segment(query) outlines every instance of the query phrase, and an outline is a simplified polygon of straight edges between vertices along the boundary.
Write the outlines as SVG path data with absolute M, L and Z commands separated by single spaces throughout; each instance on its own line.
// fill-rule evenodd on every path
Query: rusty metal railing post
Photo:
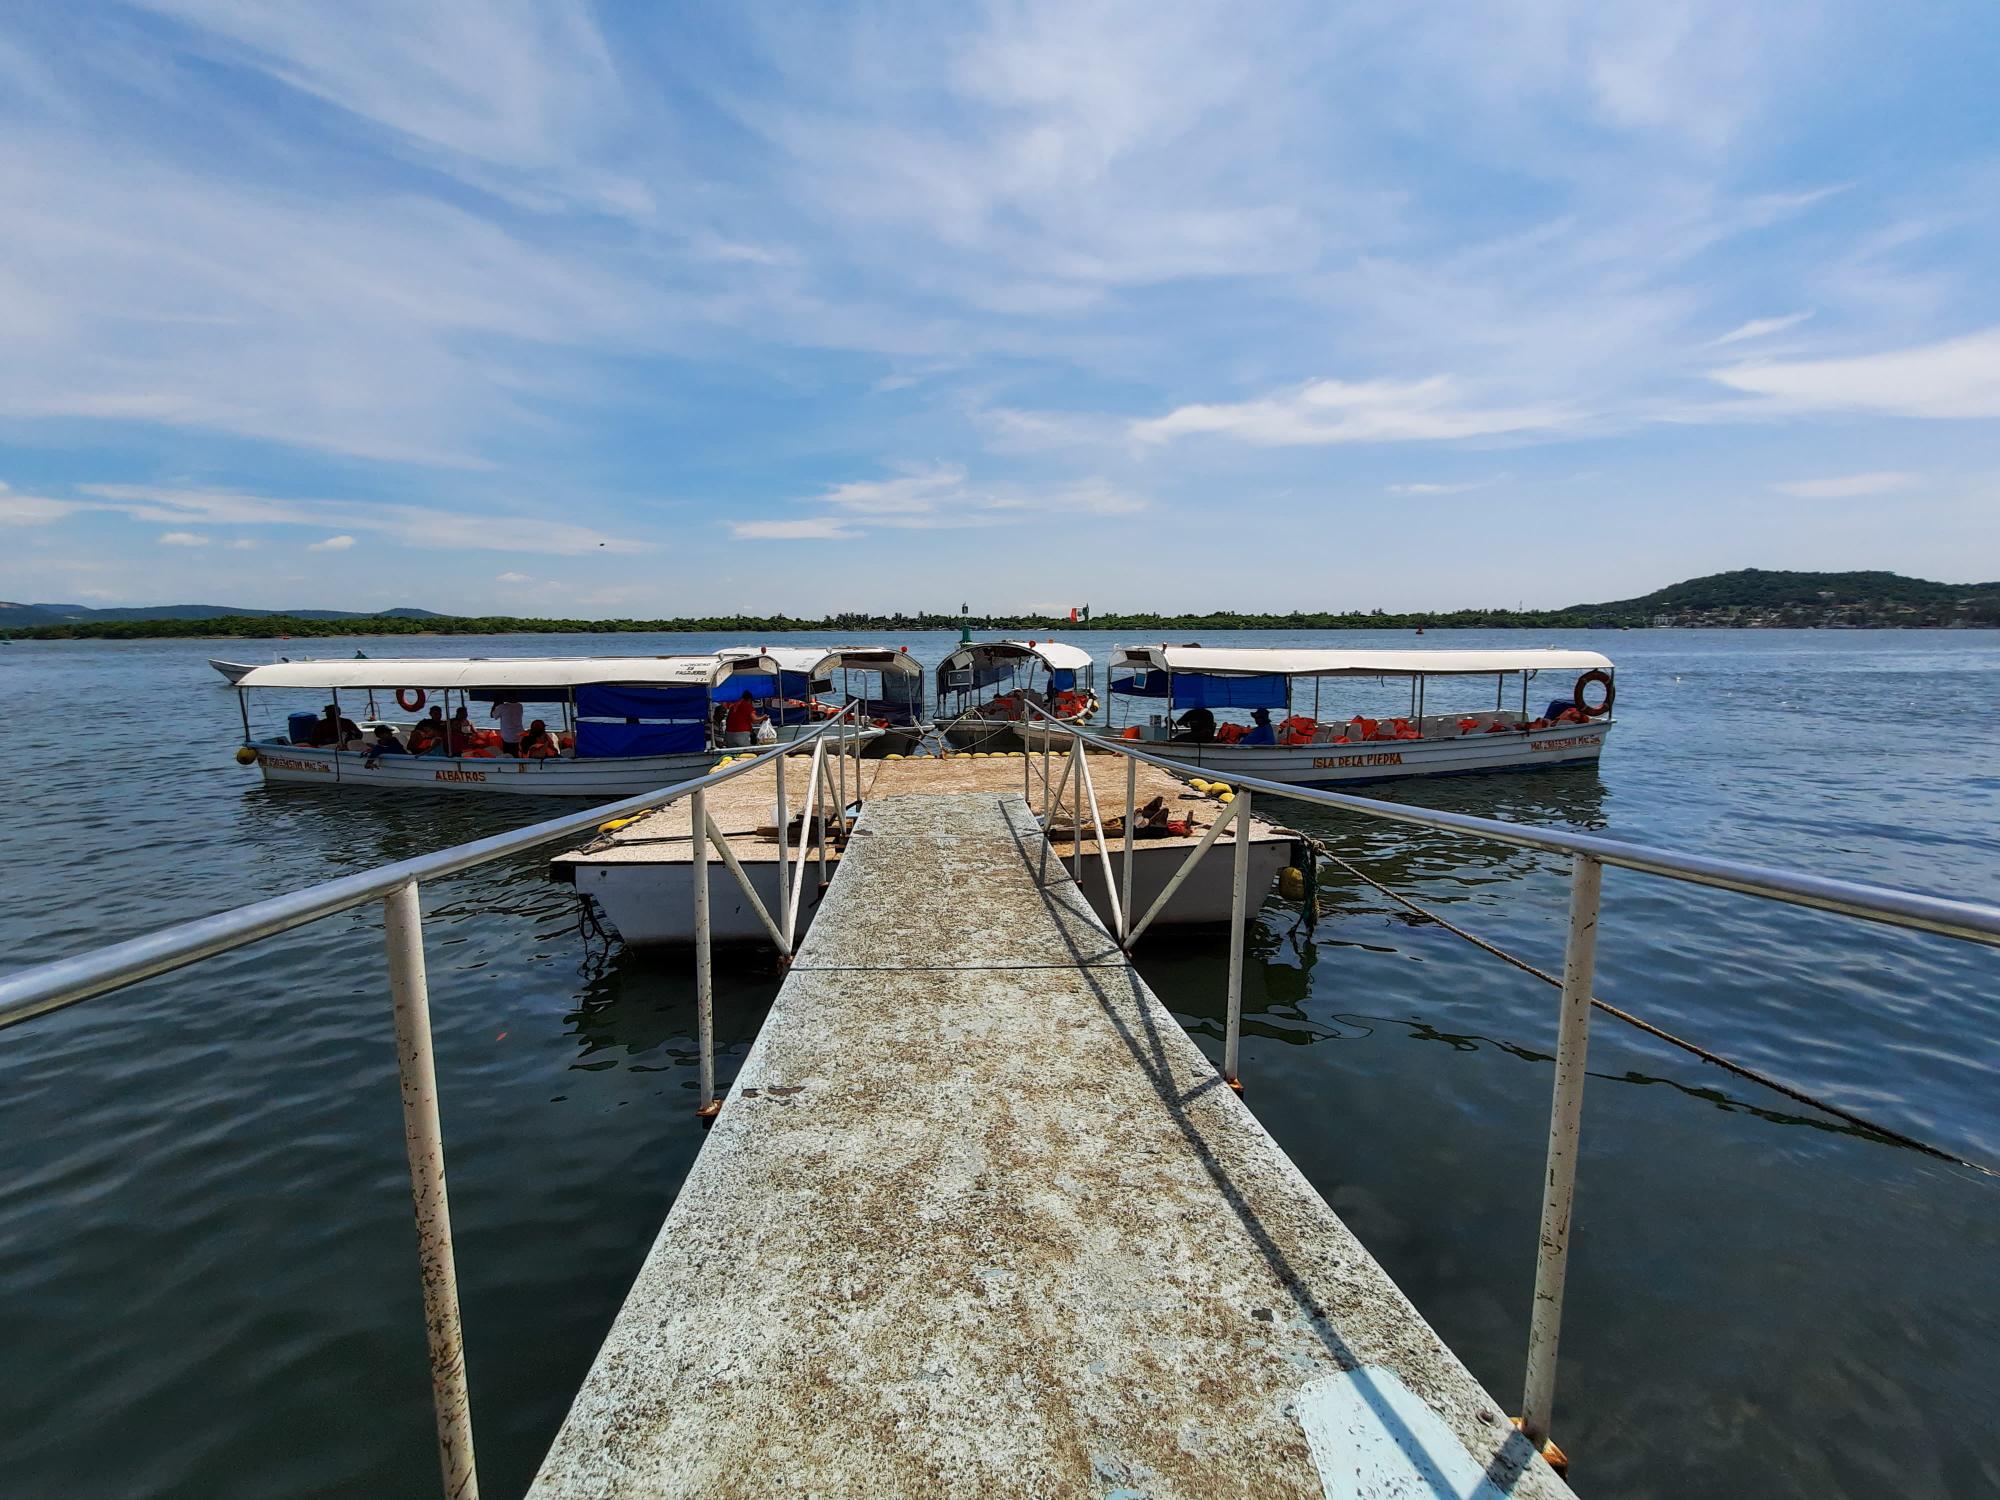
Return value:
M 1240 789 L 1233 798 L 1233 888 L 1223 1077 L 1229 1085 L 1240 1092 L 1239 1054 L 1240 1050 L 1242 983 L 1247 917 L 1251 812 L 1251 793 Z
M 447 1500 L 477 1500 L 478 1492 L 429 1012 L 418 886 L 413 880 L 384 897 L 385 941 L 398 1055 L 406 1152 L 419 1245 L 428 1350 L 443 1487 Z
M 1520 1430 L 1540 1449 L 1549 1442 L 1579 1142 L 1602 873 L 1602 863 L 1587 854 L 1574 856 L 1540 1238 Z
M 1073 740 L 1072 763 L 1075 773 L 1071 790 L 1074 808 L 1072 823 L 1073 839 L 1071 866 L 1072 880 L 1081 889 L 1083 881 L 1083 798 L 1084 748 L 1082 734 L 1078 733 Z
M 788 750 L 780 752 L 775 763 L 777 812 L 777 830 L 780 921 L 787 946 L 795 941 L 793 883 L 788 865 L 789 847 L 789 805 L 786 771 L 789 754 Z
M 692 862 L 691 867 L 694 916 L 699 1064 L 699 1115 L 705 1119 L 715 1116 L 721 1107 L 715 1097 L 715 1077 L 713 1045 L 711 924 L 710 915 L 708 841 L 704 790 L 696 790 L 691 797 Z
M 1126 768 L 1126 786 L 1123 828 L 1121 921 L 1118 936 L 1122 947 L 1128 942 L 1135 913 L 1133 902 L 1134 842 L 1134 822 L 1136 815 L 1136 775 L 1138 762 L 1128 754 L 1125 758 Z

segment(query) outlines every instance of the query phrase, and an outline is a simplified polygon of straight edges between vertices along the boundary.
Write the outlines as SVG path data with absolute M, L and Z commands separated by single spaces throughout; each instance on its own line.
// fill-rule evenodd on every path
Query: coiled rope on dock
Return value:
M 1725 1071 L 1886 1140 L 1946 1162 L 2000 1179 L 2000 1171 L 1831 1103 L 1759 1071 L 1733 1061 L 1592 995 L 1589 1002 L 1596 1009 Z M 1493 944 L 1382 883 L 1329 849 L 1321 839 L 1299 832 L 1296 836 L 1319 856 L 1414 913 L 1477 948 L 1554 987 L 1561 988 L 1562 979 Z M 1316 880 L 1306 892 L 1309 919 L 1318 917 Z

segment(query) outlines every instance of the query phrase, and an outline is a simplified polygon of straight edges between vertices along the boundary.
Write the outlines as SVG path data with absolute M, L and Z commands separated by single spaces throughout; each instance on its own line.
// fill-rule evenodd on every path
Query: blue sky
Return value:
M 1727 567 L 1881 567 L 1957 581 L 2000 578 L 2000 30 L 1988 5 L 1510 3 L 699 7 L 158 0 L 5 9 L 0 33 L 0 598 L 624 615 L 913 608 L 1424 608 L 1609 599 Z

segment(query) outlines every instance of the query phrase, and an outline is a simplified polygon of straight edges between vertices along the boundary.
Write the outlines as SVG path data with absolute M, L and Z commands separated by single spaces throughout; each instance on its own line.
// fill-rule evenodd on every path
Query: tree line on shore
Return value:
M 539 634 L 688 633 L 754 635 L 957 630 L 963 623 L 983 632 L 1006 631 L 1038 637 L 1082 629 L 1144 633 L 1258 629 L 1302 632 L 1347 629 L 1612 627 L 1644 623 L 1643 619 L 1600 611 L 1467 610 L 1448 613 L 1391 613 L 1378 610 L 1342 612 L 1159 614 L 1105 614 L 1075 623 L 1065 616 L 1024 614 L 963 617 L 953 614 L 835 614 L 820 618 L 744 615 L 666 619 L 561 619 L 503 616 L 355 617 L 329 620 L 280 615 L 169 619 L 81 621 L 21 628 L 10 633 L 20 640 L 223 638 L 257 639 L 380 636 Z

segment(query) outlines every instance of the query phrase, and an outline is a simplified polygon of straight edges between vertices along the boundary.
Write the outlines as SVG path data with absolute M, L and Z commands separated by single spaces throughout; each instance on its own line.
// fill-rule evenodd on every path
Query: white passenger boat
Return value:
M 879 646 L 785 646 L 745 647 L 724 648 L 720 655 L 732 658 L 762 654 L 780 667 L 780 694 L 770 713 L 781 738 L 790 738 L 849 704 L 858 704 L 866 754 L 909 753 L 927 730 L 924 714 L 924 675 L 922 665 L 904 649 Z
M 949 745 L 958 749 L 988 751 L 1019 749 L 1023 743 L 1020 730 L 1024 720 L 1033 718 L 1024 705 L 1030 704 L 1065 723 L 1086 724 L 1100 707 L 1094 688 L 1095 662 L 1083 649 L 1055 641 L 964 642 L 937 667 L 936 724 Z
M 373 659 L 286 663 L 253 667 L 237 681 L 245 735 L 237 759 L 256 766 L 272 784 L 585 797 L 607 800 L 642 793 L 703 774 L 733 745 L 721 726 L 728 708 L 747 689 L 760 708 L 771 709 L 782 692 L 782 666 L 765 654 L 642 657 Z M 368 745 L 376 725 L 389 725 L 399 740 L 434 705 L 447 721 L 464 708 L 481 741 L 455 754 L 372 753 Z M 554 743 L 538 755 L 509 755 L 500 745 L 491 709 L 502 698 L 521 703 L 524 723 L 542 718 Z M 250 705 L 252 694 L 289 693 L 291 708 L 284 734 L 252 734 Z M 361 740 L 338 748 L 308 743 L 319 715 L 311 707 L 328 704 L 361 731 Z
M 236 662 L 223 659 L 209 659 L 209 665 L 226 679 L 231 686 L 237 684 L 245 674 L 254 669 L 254 664 Z
M 1302 785 L 1319 785 L 1596 761 L 1611 728 L 1615 686 L 1612 661 L 1594 652 L 1559 650 L 1373 651 L 1155 646 L 1119 648 L 1108 671 L 1112 710 L 1105 733 L 1140 742 L 1151 753 L 1211 772 Z M 1037 746 L 1050 731 L 1039 726 L 1023 733 Z

